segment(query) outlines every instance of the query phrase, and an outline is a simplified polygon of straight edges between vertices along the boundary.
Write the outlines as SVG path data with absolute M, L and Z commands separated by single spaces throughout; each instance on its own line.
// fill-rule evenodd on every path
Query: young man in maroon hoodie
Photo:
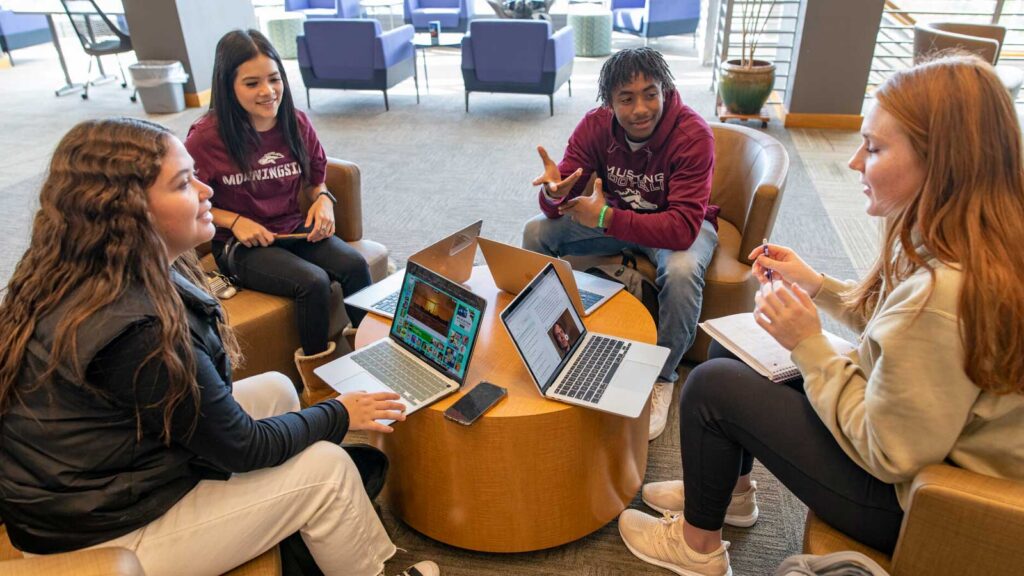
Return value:
M 672 349 L 654 388 L 649 438 L 653 439 L 664 431 L 680 358 L 693 342 L 701 306 L 705 272 L 717 244 L 716 217 L 719 208 L 709 205 L 714 159 L 714 137 L 707 123 L 682 101 L 672 81 L 672 73 L 661 54 L 650 48 L 621 50 L 603 65 L 598 82 L 602 106 L 589 111 L 571 135 L 562 161 L 556 166 L 543 147 L 537 147 L 544 164 L 544 173 L 532 183 L 541 186 L 539 202 L 542 213 L 526 223 L 522 246 L 537 252 L 553 255 L 615 254 L 628 247 L 649 257 L 657 266 L 659 297 L 658 344 Z

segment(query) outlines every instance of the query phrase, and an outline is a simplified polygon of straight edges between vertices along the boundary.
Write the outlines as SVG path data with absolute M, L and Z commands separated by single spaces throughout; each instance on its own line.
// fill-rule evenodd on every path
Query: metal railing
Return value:
M 1024 67 L 1024 0 L 886 0 L 876 42 L 876 47 L 866 90 L 866 98 L 871 98 L 875 88 L 896 71 L 908 68 L 913 65 L 913 49 L 914 23 L 921 22 L 952 21 L 968 23 L 1000 24 L 1007 28 L 1007 34 L 1001 49 L 999 63 Z M 1024 104 L 1024 95 L 1016 102 Z

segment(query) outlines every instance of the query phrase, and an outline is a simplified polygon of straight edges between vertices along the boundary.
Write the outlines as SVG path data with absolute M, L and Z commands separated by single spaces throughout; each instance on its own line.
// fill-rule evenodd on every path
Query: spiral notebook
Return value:
M 756 322 L 752 313 L 742 313 L 704 321 L 700 326 L 710 336 L 760 374 L 777 383 L 785 382 L 800 377 L 799 369 L 791 359 L 790 353 L 762 328 Z M 853 344 L 832 333 L 822 330 L 837 352 L 845 355 L 856 348 Z

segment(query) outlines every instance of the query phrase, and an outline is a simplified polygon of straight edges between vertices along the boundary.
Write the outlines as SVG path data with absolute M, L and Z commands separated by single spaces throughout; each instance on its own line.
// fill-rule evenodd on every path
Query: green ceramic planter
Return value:
M 747 68 L 741 65 L 739 60 L 731 60 L 721 64 L 720 70 L 719 91 L 723 102 L 729 112 L 736 114 L 758 114 L 770 95 L 774 86 L 775 76 L 775 64 L 760 60 L 753 60 L 753 67 Z

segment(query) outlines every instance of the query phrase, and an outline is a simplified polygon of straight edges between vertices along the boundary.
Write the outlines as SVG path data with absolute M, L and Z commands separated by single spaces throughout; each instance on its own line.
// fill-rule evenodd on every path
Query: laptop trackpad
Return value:
M 333 387 L 342 394 L 353 392 L 393 392 L 390 388 L 386 386 L 371 375 L 365 372 L 361 372 L 346 379 Z M 377 422 L 386 425 L 391 425 L 396 420 L 388 419 L 378 419 Z M 401 398 L 399 402 L 406 404 Z
M 333 387 L 342 394 L 346 393 L 359 391 L 368 392 L 391 392 L 390 388 L 386 386 L 367 372 L 360 372 L 343 380 Z

